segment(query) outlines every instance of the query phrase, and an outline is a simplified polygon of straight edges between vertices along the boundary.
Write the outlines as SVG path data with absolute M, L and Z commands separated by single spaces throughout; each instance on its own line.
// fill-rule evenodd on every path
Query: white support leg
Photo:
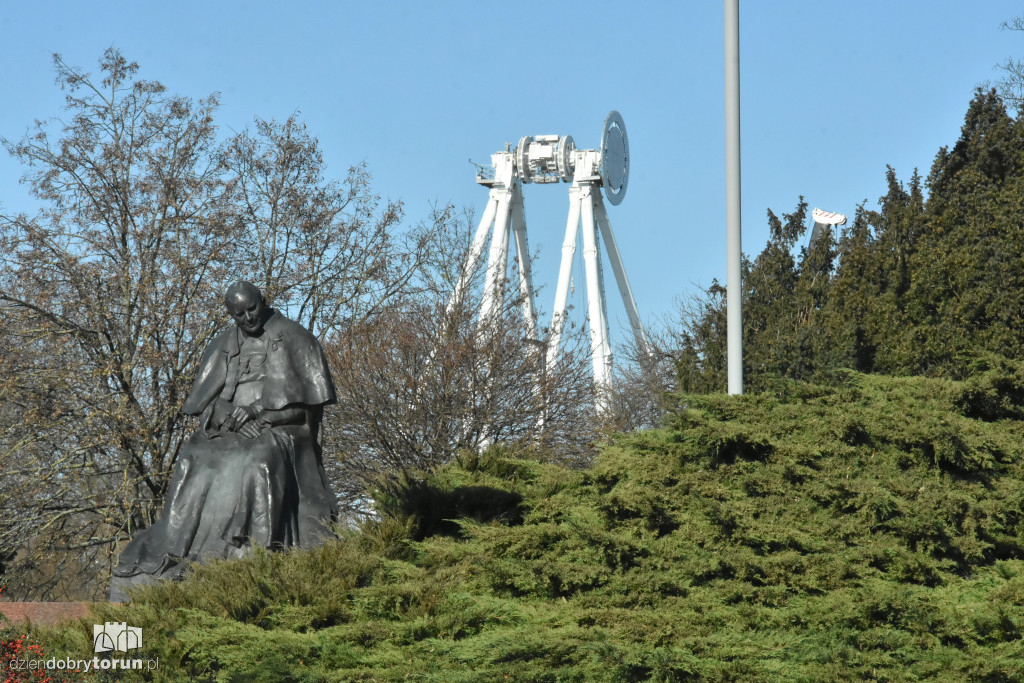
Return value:
M 558 358 L 561 337 L 567 313 L 566 309 L 573 261 L 575 253 L 581 212 L 581 186 L 574 181 L 569 191 L 570 199 L 569 213 L 562 250 L 562 255 L 553 310 L 549 344 L 547 351 L 549 368 L 553 368 Z
M 487 237 L 491 230 L 498 204 L 498 191 L 491 189 L 488 202 L 473 240 L 459 280 L 453 293 L 447 309 L 449 316 L 457 303 L 463 299 L 465 290 L 469 285 L 476 271 Z
M 499 189 L 495 188 L 491 191 L 497 194 L 497 204 L 495 212 L 494 229 L 491 242 L 480 315 L 481 327 L 477 331 L 494 329 L 489 325 L 493 315 L 499 311 L 503 304 L 504 283 L 506 276 L 509 235 L 510 213 L 512 198 L 512 191 L 507 186 Z M 491 442 L 490 425 L 484 425 L 484 431 L 478 444 L 480 450 L 487 448 Z M 483 387 L 482 391 L 489 392 L 489 387 Z
M 534 292 L 524 209 L 524 201 L 521 184 L 517 179 L 516 192 L 512 204 L 512 231 L 514 235 L 519 273 L 519 286 L 523 313 L 527 327 L 528 337 L 537 340 L 537 330 L 536 315 L 533 303 Z
M 509 224 L 512 195 L 511 190 L 503 189 L 500 194 L 496 211 L 494 232 L 492 237 L 484 290 L 481 308 L 481 320 L 486 321 L 502 306 L 504 287 L 506 277 L 509 242 Z
M 594 201 L 593 193 L 598 190 L 592 184 L 581 201 L 581 216 L 584 245 L 584 261 L 586 272 L 591 346 L 595 385 L 598 395 L 598 408 L 603 412 L 607 407 L 607 393 L 610 388 L 612 357 L 609 344 L 609 336 L 604 295 L 603 277 L 598 246 L 597 226 L 594 217 Z
M 595 216 L 599 225 L 611 266 L 636 340 L 642 351 L 646 354 L 650 355 L 650 347 L 638 311 L 612 230 L 610 222 L 602 200 L 598 194 L 594 202 Z

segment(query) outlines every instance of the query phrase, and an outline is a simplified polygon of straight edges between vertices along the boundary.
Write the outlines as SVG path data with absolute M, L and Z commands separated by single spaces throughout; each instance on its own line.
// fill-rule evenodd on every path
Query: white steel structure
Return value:
M 816 207 L 812 212 L 813 227 L 808 246 L 808 250 L 812 249 L 815 244 L 826 229 L 835 226 L 845 225 L 847 221 L 846 215 L 836 212 L 828 212 Z
M 488 203 L 474 237 L 463 274 L 455 293 L 458 297 L 478 267 L 488 235 L 492 234 L 480 318 L 487 318 L 501 301 L 508 263 L 510 240 L 514 235 L 523 307 L 531 338 L 537 339 L 536 315 L 533 308 L 533 289 L 523 203 L 523 183 L 570 182 L 570 203 L 549 339 L 537 342 L 547 348 L 547 364 L 550 369 L 557 361 L 561 337 L 567 315 L 567 304 L 578 233 L 582 225 L 593 370 L 600 406 L 605 408 L 612 375 L 612 356 L 605 300 L 603 274 L 599 252 L 599 230 L 632 328 L 642 349 L 648 349 L 646 337 L 604 204 L 601 189 L 613 205 L 618 205 L 625 195 L 629 169 L 628 140 L 624 123 L 618 112 L 612 111 L 605 120 L 600 149 L 578 150 L 571 136 L 543 135 L 523 137 L 513 152 L 510 148 L 492 155 L 493 175 L 481 172 L 476 182 L 490 188 Z

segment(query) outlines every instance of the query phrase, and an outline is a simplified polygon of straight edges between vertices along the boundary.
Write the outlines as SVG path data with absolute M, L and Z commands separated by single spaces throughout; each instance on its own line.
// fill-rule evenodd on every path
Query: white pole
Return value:
M 743 394 L 742 284 L 741 255 L 741 185 L 740 140 L 739 21 L 739 0 L 724 0 L 725 88 L 726 174 L 727 266 L 727 330 L 728 394 Z

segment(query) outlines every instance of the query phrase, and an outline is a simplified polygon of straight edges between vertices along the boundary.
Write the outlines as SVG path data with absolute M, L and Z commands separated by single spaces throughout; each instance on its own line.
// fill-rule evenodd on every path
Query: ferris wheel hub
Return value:
M 541 184 L 579 181 L 600 182 L 608 201 L 614 205 L 620 204 L 624 197 L 628 183 L 629 169 L 629 148 L 625 125 L 621 115 L 613 109 L 604 120 L 600 148 L 596 150 L 586 150 L 578 149 L 572 137 L 549 134 L 521 137 L 513 153 L 510 149 L 496 155 L 509 160 L 514 164 L 514 174 L 524 183 L 536 183 Z M 477 179 L 481 184 L 494 185 L 491 177 L 482 176 Z

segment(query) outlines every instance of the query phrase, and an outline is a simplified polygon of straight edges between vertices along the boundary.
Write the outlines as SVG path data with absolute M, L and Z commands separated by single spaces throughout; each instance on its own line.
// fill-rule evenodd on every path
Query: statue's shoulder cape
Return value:
M 272 310 L 272 314 L 265 324 L 264 333 L 268 343 L 267 372 L 261 401 L 266 409 L 278 410 L 292 404 L 315 406 L 336 403 L 335 389 L 322 348 L 316 338 L 301 325 Z M 181 412 L 190 415 L 200 414 L 219 395 L 225 384 L 229 359 L 239 353 L 237 329 L 232 326 L 218 335 L 206 349 L 192 387 Z

